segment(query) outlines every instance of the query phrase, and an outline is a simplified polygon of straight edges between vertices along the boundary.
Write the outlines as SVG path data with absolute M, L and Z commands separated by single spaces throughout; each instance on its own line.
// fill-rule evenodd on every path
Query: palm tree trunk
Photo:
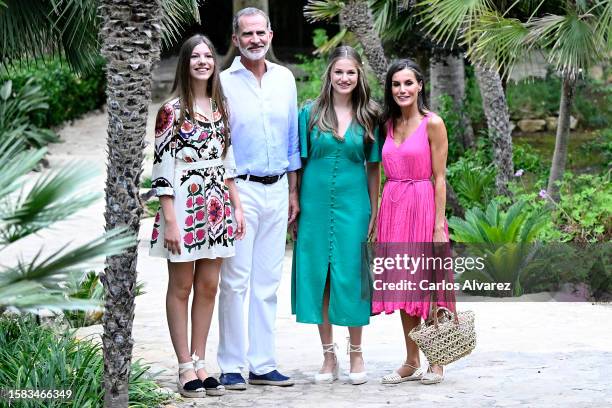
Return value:
M 102 53 L 107 60 L 107 107 L 109 120 L 107 146 L 108 152 L 105 217 L 107 230 L 126 225 L 135 236 L 138 232 L 142 207 L 139 198 L 139 181 L 143 158 L 143 151 L 148 109 L 151 98 L 152 70 L 160 55 L 160 22 L 161 8 L 158 0 L 101 0 L 100 13 L 103 22 L 101 36 L 103 40 Z M 104 378 L 104 407 L 128 407 L 128 389 L 133 341 L 131 335 L 134 312 L 134 294 L 136 283 L 137 245 L 116 256 L 108 257 L 102 281 L 105 288 L 105 313 L 103 319 L 104 332 L 102 339 L 105 365 Z
M 452 97 L 454 110 L 461 115 L 461 134 L 454 137 L 460 137 L 460 141 L 464 148 L 468 148 L 474 145 L 474 135 L 470 119 L 463 108 L 465 93 L 465 69 L 463 57 L 448 53 L 445 55 L 433 55 L 430 60 L 430 82 L 431 86 L 430 97 L 430 104 L 433 111 L 438 112 L 440 108 L 440 98 L 443 94 Z
M 484 111 L 486 117 L 493 150 L 493 160 L 497 170 L 496 181 L 496 189 L 498 194 L 509 196 L 508 183 L 513 174 L 512 141 L 508 108 L 500 77 L 497 71 L 488 69 L 476 64 L 475 69 L 476 76 L 481 93 Z
M 547 189 L 548 195 L 557 201 L 559 197 L 559 186 L 556 184 L 561 181 L 565 170 L 570 129 L 570 117 L 576 84 L 576 78 L 570 74 L 565 74 L 563 78 L 559 112 L 559 117 L 556 135 L 555 146 Z
M 363 47 L 366 58 L 380 83 L 384 86 L 384 82 L 388 63 L 384 51 L 380 37 L 374 29 L 374 20 L 367 1 L 363 0 L 348 0 L 340 13 L 340 25 L 346 28 L 354 34 Z

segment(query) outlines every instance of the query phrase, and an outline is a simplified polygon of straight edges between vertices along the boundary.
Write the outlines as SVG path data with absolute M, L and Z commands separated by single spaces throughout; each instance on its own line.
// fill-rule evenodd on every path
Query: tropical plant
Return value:
M 547 213 L 543 211 L 527 211 L 527 202 L 521 201 L 514 204 L 506 211 L 501 210 L 497 202 L 493 199 L 484 211 L 479 208 L 466 209 L 464 220 L 458 217 L 452 217 L 448 222 L 451 233 L 451 239 L 456 242 L 465 243 L 485 243 L 489 244 L 508 243 L 529 243 L 535 241 L 548 219 Z
M 148 109 L 151 99 L 152 71 L 160 56 L 162 29 L 162 19 L 171 14 L 181 21 L 199 17 L 196 0 L 169 0 L 151 2 L 146 0 L 101 0 L 99 8 L 101 22 L 102 54 L 107 59 L 107 90 L 108 128 L 107 149 L 108 153 L 105 218 L 107 231 L 119 227 L 127 227 L 131 233 L 137 235 L 143 210 L 139 194 L 140 177 L 142 169 L 144 139 L 147 126 Z M 137 245 L 132 245 L 121 254 L 107 257 L 105 270 L 101 278 L 105 288 L 105 313 L 103 319 L 104 333 L 102 338 L 105 361 L 104 382 L 105 386 L 104 407 L 127 407 L 129 402 L 128 382 L 133 343 L 131 332 L 135 306 L 134 301 L 136 282 Z M 165 26 L 167 30 L 175 31 L 176 27 Z M 176 8 L 168 8 L 172 3 Z M 185 9 L 191 13 L 181 13 Z
M 491 165 L 485 166 L 476 165 L 468 160 L 461 159 L 449 167 L 449 172 L 448 176 L 449 182 L 453 187 L 458 197 L 460 203 L 465 209 L 471 206 L 483 209 L 492 197 L 494 192 L 495 170 Z
M 12 81 L 13 91 L 18 91 L 29 81 L 41 87 L 40 96 L 45 96 L 48 109 L 39 111 L 30 115 L 31 121 L 40 128 L 51 128 L 59 125 L 68 120 L 74 119 L 102 106 L 106 97 L 105 92 L 106 84 L 104 70 L 105 66 L 103 58 L 99 57 L 95 59 L 95 64 L 87 75 L 79 75 L 74 73 L 66 62 L 57 58 L 47 58 L 40 64 L 33 64 L 24 61 L 15 63 L 3 77 Z
M 5 315 L 0 320 L 0 385 L 3 389 L 50 390 L 64 391 L 64 398 L 48 399 L 39 398 L 29 399 L 22 405 L 13 400 L 8 404 L 32 408 L 100 407 L 103 397 L 102 375 L 104 368 L 104 360 L 98 343 L 89 338 L 77 339 L 71 330 L 64 330 L 38 324 L 33 317 L 26 315 L 17 316 Z M 172 394 L 162 391 L 150 377 L 148 367 L 137 362 L 132 364 L 129 386 L 130 407 L 148 408 L 160 405 L 172 398 Z
M 183 22 L 199 21 L 198 0 L 166 0 L 150 2 L 145 0 L 67 0 L 59 2 L 52 0 L 25 3 L 12 0 L 6 1 L 7 7 L 0 8 L 0 26 L 4 43 L 0 56 L 3 65 L 27 57 L 38 59 L 52 51 L 64 56 L 76 70 L 87 70 L 102 43 L 102 55 L 107 59 L 108 155 L 105 220 L 107 232 L 122 226 L 132 234 L 137 235 L 142 207 L 139 196 L 139 179 L 141 172 L 148 108 L 151 98 L 152 69 L 159 58 L 162 40 L 171 41 Z M 120 254 L 107 257 L 107 266 L 101 279 L 106 289 L 105 303 L 103 349 L 105 357 L 104 386 L 104 406 L 109 407 L 127 407 L 129 399 L 128 386 L 132 347 L 131 330 L 134 313 L 134 288 L 136 284 L 136 268 L 137 246 L 133 244 Z
M 562 9 L 555 13 L 540 15 L 536 14 L 545 1 L 529 1 L 533 11 L 527 19 L 507 18 L 508 10 L 498 9 L 490 0 L 435 0 L 424 4 L 429 31 L 437 38 L 444 41 L 455 38 L 459 29 L 463 30 L 461 35 L 468 48 L 468 56 L 479 65 L 489 67 L 507 74 L 518 60 L 524 58 L 535 50 L 545 51 L 548 61 L 562 76 L 562 87 L 555 147 L 547 189 L 549 195 L 556 199 L 559 191 L 559 182 L 562 178 L 566 163 L 569 131 L 570 114 L 579 75 L 595 63 L 609 59 L 612 42 L 612 5 L 608 0 L 564 2 Z
M 72 299 L 93 300 L 97 305 L 102 305 L 104 297 L 104 288 L 100 281 L 100 274 L 94 271 L 88 271 L 78 280 L 69 281 L 67 285 L 67 289 Z M 103 316 L 103 310 L 101 307 L 94 310 L 84 310 L 64 311 L 63 318 L 71 327 L 76 328 L 99 324 Z M 144 283 L 140 282 L 136 285 L 135 296 L 143 294 Z
M 19 188 L 24 182 L 24 176 L 38 165 L 46 150 L 22 150 L 18 136 L 14 135 L 0 143 L 0 167 L 4 173 L 0 183 L 0 253 L 7 250 L 9 245 L 32 235 L 58 221 L 65 219 L 78 210 L 92 203 L 97 197 L 93 194 L 82 194 L 81 186 L 91 178 L 92 172 L 84 165 L 73 165 L 39 176 L 32 186 Z M 71 298 L 65 284 L 72 278 L 81 274 L 86 264 L 96 257 L 119 253 L 135 241 L 131 238 L 121 236 L 122 230 L 115 230 L 78 247 L 67 249 L 68 243 L 59 251 L 50 255 L 43 255 L 41 248 L 32 259 L 18 258 L 16 265 L 4 266 L 0 270 L 0 312 L 8 308 L 26 311 L 36 311 L 41 308 L 54 310 L 73 309 L 88 309 L 96 306 L 94 302 Z
M 3 83 L 0 89 L 0 144 L 9 140 L 14 141 L 17 146 L 17 151 L 27 149 L 31 147 L 42 147 L 49 143 L 58 141 L 57 135 L 51 130 L 39 127 L 33 123 L 32 118 L 35 114 L 47 112 L 49 106 L 40 86 L 33 83 L 33 79 L 29 79 L 17 92 L 13 92 L 13 84 L 10 80 Z M 16 135 L 20 136 L 19 140 L 14 139 Z
M 521 279 L 537 253 L 538 246 L 530 243 L 535 241 L 548 221 L 547 213 L 540 211 L 527 211 L 528 207 L 527 203 L 523 201 L 515 203 L 505 212 L 501 210 L 494 199 L 484 211 L 478 208 L 473 208 L 466 211 L 464 220 L 453 216 L 448 223 L 452 232 L 450 238 L 456 242 L 468 244 L 466 250 L 468 255 L 479 257 L 483 260 L 484 267 L 480 269 L 470 269 L 461 274 L 459 281 L 475 280 L 480 282 L 495 283 L 511 283 L 512 292 L 496 292 L 491 294 L 506 296 L 520 296 L 523 292 Z
M 5 68 L 17 62 L 35 61 L 39 63 L 46 61 L 49 54 L 63 57 L 76 72 L 87 73 L 93 68 L 99 55 L 101 18 L 97 13 L 102 0 L 4 0 L 4 7 L 0 6 L 0 37 L 3 45 L 0 49 L 0 68 Z M 160 4 L 161 8 L 159 15 L 163 42 L 166 46 L 178 40 L 178 35 L 185 26 L 194 22 L 199 22 L 198 4 L 201 0 L 161 0 Z

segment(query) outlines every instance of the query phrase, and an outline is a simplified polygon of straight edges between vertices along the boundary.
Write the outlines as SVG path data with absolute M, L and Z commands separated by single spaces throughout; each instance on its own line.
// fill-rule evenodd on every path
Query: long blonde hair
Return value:
M 180 103 L 180 110 L 179 119 L 176 125 L 176 130 L 180 129 L 185 119 L 187 113 L 195 120 L 194 96 L 192 89 L 192 78 L 190 72 L 190 60 L 193 49 L 198 45 L 203 43 L 207 45 L 213 55 L 214 67 L 213 72 L 207 83 L 207 93 L 212 99 L 216 105 L 222 118 L 225 130 L 224 138 L 225 144 L 222 156 L 224 157 L 230 143 L 229 136 L 228 111 L 226 105 L 226 101 L 222 89 L 219 76 L 219 64 L 217 52 L 209 38 L 201 34 L 196 34 L 185 41 L 181 47 L 179 54 L 178 59 L 175 77 L 172 89 L 172 93 L 179 97 Z
M 358 74 L 357 86 L 353 91 L 351 96 L 353 113 L 356 120 L 365 130 L 364 141 L 374 141 L 374 131 L 379 122 L 380 110 L 378 105 L 370 96 L 371 92 L 367 81 L 361 58 L 354 48 L 347 46 L 338 46 L 330 55 L 325 73 L 323 77 L 323 83 L 320 95 L 315 100 L 312 107 L 309 123 L 309 129 L 311 132 L 315 125 L 323 132 L 331 132 L 336 139 L 343 140 L 342 136 L 338 134 L 338 120 L 333 105 L 333 90 L 331 76 L 331 72 L 334 65 L 339 59 L 349 59 L 353 60 L 357 68 Z

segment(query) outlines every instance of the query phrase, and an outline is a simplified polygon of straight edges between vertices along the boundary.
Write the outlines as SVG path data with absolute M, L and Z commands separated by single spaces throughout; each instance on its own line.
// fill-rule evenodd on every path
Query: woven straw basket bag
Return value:
M 430 365 L 440 365 L 445 366 L 471 353 L 476 345 L 476 335 L 474 321 L 475 319 L 473 311 L 466 311 L 455 313 L 444 307 L 434 307 L 430 316 L 434 316 L 410 331 L 409 335 L 424 353 Z M 438 318 L 438 310 L 443 311 L 443 315 Z

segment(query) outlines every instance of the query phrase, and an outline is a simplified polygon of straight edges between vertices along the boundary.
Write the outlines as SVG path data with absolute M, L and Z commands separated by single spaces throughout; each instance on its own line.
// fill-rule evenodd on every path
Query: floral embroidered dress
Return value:
M 193 119 L 189 114 L 185 114 L 185 119 L 177 132 L 176 126 L 180 115 L 180 103 L 178 97 L 165 104 L 158 113 L 155 129 L 155 144 L 152 183 L 156 196 L 173 196 L 173 205 L 181 239 L 181 255 L 171 254 L 164 246 L 165 224 L 161 206 L 156 215 L 151 242 L 150 256 L 166 258 L 173 262 L 183 262 L 206 258 L 229 257 L 234 255 L 234 239 L 235 229 L 229 197 L 229 191 L 223 180 L 237 176 L 231 142 L 223 159 L 222 157 L 225 146 L 225 134 L 230 131 L 225 127 L 220 113 L 213 101 L 213 116 L 212 121 L 197 109 Z

